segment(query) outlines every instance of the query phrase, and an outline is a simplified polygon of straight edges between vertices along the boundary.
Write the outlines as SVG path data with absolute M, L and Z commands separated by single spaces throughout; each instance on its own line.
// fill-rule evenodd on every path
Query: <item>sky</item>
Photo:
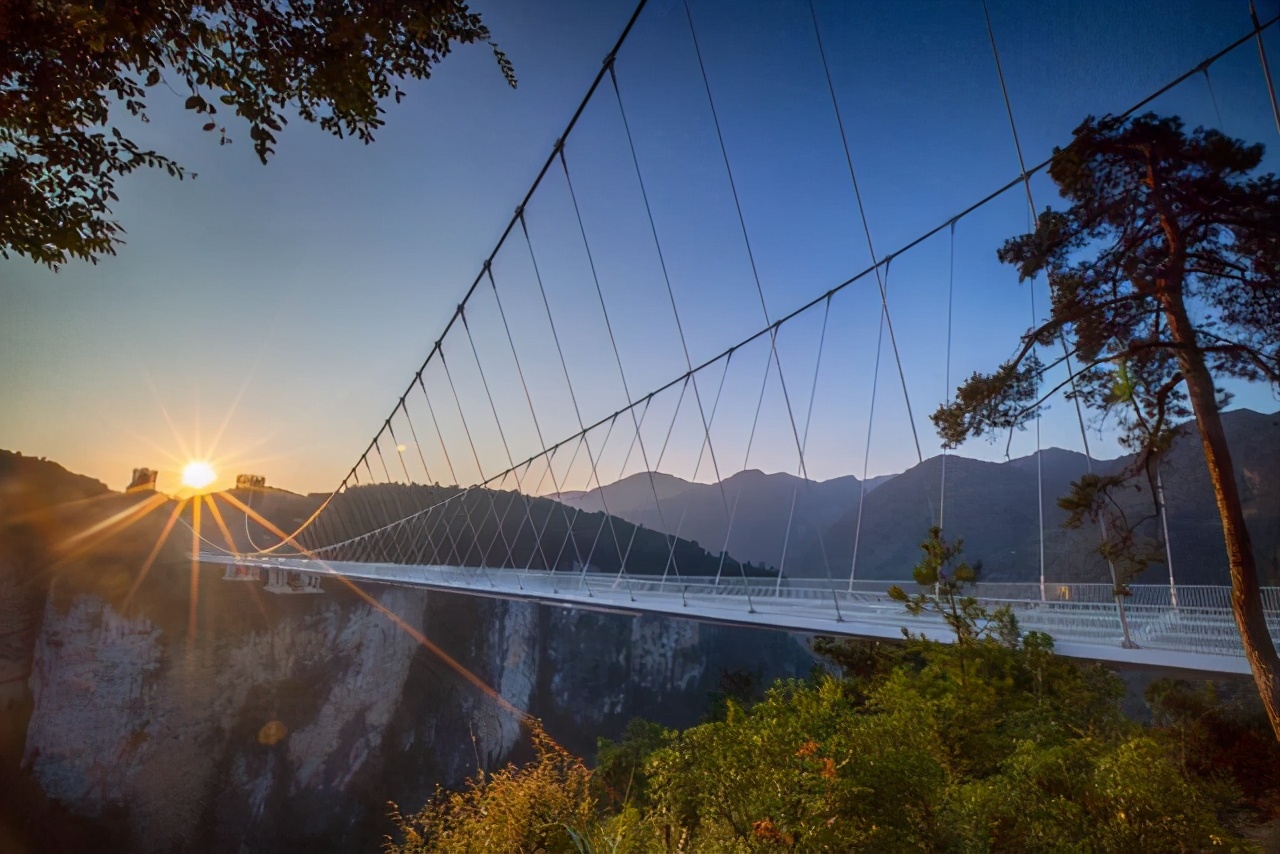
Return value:
M 17 257 L 0 265 L 0 447 L 46 457 L 122 489 L 133 467 L 156 467 L 167 490 L 188 458 L 212 457 L 224 486 L 238 472 L 254 472 L 289 490 L 328 492 L 341 482 L 400 398 L 494 246 L 634 8 L 630 3 L 572 1 L 537 3 L 474 3 L 515 66 L 520 87 L 510 90 L 485 46 L 462 46 L 389 112 L 373 146 L 334 138 L 300 121 L 290 122 L 269 165 L 260 166 L 241 126 L 223 148 L 164 86 L 152 91 L 148 126 L 121 125 L 199 175 L 193 182 L 140 172 L 119 181 L 116 217 L 128 232 L 117 256 L 52 272 Z M 690 3 L 721 137 L 717 133 L 682 1 L 651 0 L 616 60 L 619 101 L 607 78 L 564 145 L 573 194 L 557 161 L 524 213 L 529 239 L 516 227 L 487 278 L 424 375 L 378 449 L 422 442 L 421 475 L 440 482 L 484 480 L 538 452 L 657 389 L 866 269 L 871 261 L 806 0 Z M 836 295 L 696 374 L 587 435 L 588 454 L 573 458 L 573 441 L 547 466 L 522 469 L 530 491 L 590 486 L 589 458 L 604 482 L 649 467 L 704 481 L 749 467 L 827 477 L 897 472 L 939 451 L 927 417 L 959 379 L 1007 359 L 1047 295 L 995 261 L 995 248 L 1028 226 L 1027 197 L 1016 188 L 890 262 L 885 288 L 899 357 L 881 333 L 877 280 L 866 275 Z M 979 0 L 814 3 L 876 257 L 895 251 L 1018 176 L 1018 162 Z M 1248 0 L 1065 0 L 1056 4 L 990 0 L 991 19 L 1025 162 L 1038 165 L 1086 115 L 1122 111 L 1249 31 Z M 1265 168 L 1280 169 L 1278 137 L 1253 40 L 1151 104 L 1153 109 L 1269 146 Z M 1074 410 L 1059 402 L 1041 420 L 1041 446 L 1082 447 Z M 1237 404 L 1276 409 L 1267 389 L 1238 388 Z M 1118 453 L 1105 423 L 1088 434 L 1095 456 Z M 977 441 L 959 452 L 1001 460 L 1007 444 Z M 1055 203 L 1053 187 L 1040 175 L 1030 185 L 1038 208 Z M 1272 71 L 1280 72 L 1280 26 L 1264 36 Z M 1011 438 L 1013 457 L 1036 450 L 1032 429 Z M 703 453 L 704 418 L 710 419 L 716 464 Z M 1280 0 L 1262 0 L 1263 21 L 1280 12 Z

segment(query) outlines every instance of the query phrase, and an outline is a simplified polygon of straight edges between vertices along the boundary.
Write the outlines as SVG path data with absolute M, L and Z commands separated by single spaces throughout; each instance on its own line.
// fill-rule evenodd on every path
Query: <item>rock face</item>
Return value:
M 61 591 L 42 602 L 25 662 L 9 662 L 11 668 L 29 667 L 29 703 L 12 703 L 5 715 L 27 715 L 21 759 L 2 771 L 11 787 L 37 789 L 45 811 L 33 817 L 0 816 L 0 822 L 24 824 L 36 840 L 60 816 L 89 829 L 90 850 L 187 851 L 370 850 L 389 829 L 386 801 L 416 809 L 437 782 L 455 786 L 479 766 L 494 767 L 527 749 L 517 717 L 412 636 L 418 632 L 513 706 L 542 717 L 550 733 L 572 750 L 591 757 L 597 736 L 616 736 L 631 717 L 641 715 L 675 725 L 698 720 L 724 671 L 752 671 L 760 681 L 807 672 L 812 662 L 802 644 L 786 636 L 648 617 L 636 618 L 392 587 L 369 587 L 367 599 L 338 587 L 322 596 L 273 597 L 254 584 L 222 582 L 220 567 L 202 575 L 195 636 L 188 637 L 185 620 L 152 608 L 125 614 L 95 594 Z

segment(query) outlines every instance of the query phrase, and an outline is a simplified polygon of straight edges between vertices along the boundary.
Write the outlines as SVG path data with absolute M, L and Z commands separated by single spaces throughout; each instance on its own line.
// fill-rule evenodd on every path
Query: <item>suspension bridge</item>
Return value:
M 246 508 L 243 535 L 221 544 L 205 538 L 199 560 L 268 574 L 275 586 L 314 589 L 326 576 L 626 613 L 647 613 L 804 632 L 892 639 L 908 630 L 944 641 L 950 638 L 942 619 L 909 616 L 886 592 L 892 583 L 909 587 L 910 556 L 933 525 L 956 539 L 996 525 L 1006 539 L 985 542 L 984 574 L 971 592 L 988 606 L 1009 606 L 1022 629 L 1048 632 L 1063 655 L 1127 664 L 1246 674 L 1218 532 L 1220 571 L 1176 559 L 1205 533 L 1180 527 L 1161 489 L 1151 496 L 1165 561 L 1129 585 L 1095 548 L 1106 535 L 1096 527 L 1063 534 L 1055 501 L 1064 479 L 1108 467 L 1094 452 L 1079 400 L 1060 406 L 1059 420 L 1007 438 L 1004 462 L 980 470 L 965 453 L 992 456 L 989 447 L 931 453 L 926 412 L 949 395 L 956 378 L 993 366 L 990 349 L 955 347 L 958 331 L 1015 344 L 1049 304 L 1043 280 L 1017 289 L 1011 274 L 976 268 L 969 251 L 994 254 L 975 222 L 1003 210 L 1006 237 L 1024 231 L 1048 195 L 1044 162 L 1029 163 L 988 3 L 972 7 L 1009 143 L 1008 181 L 892 249 L 880 249 L 860 167 L 859 139 L 834 14 L 802 0 L 790 5 L 791 35 L 807 44 L 809 97 L 823 102 L 823 142 L 811 148 L 831 154 L 822 192 L 844 197 L 822 220 L 845 219 L 824 232 L 845 251 L 844 274 L 831 279 L 803 253 L 766 252 L 753 213 L 776 200 L 749 185 L 726 102 L 741 95 L 715 69 L 715 33 L 696 4 L 680 2 L 660 16 L 641 1 L 469 288 L 380 427 L 336 489 L 292 533 Z M 628 52 L 639 31 L 664 43 L 665 74 L 684 74 L 676 101 L 697 106 L 700 175 L 680 177 L 678 144 L 646 129 L 655 103 L 640 84 L 647 68 Z M 1220 120 L 1211 72 L 1256 47 L 1256 75 L 1280 129 L 1263 36 L 1277 24 L 1254 15 L 1239 37 L 1118 113 L 1134 116 L 1168 94 L 1203 86 Z M 1077 367 L 1064 341 L 1061 354 L 1047 347 L 1042 385 L 1073 389 Z M 779 490 L 751 494 L 736 477 L 760 468 L 789 474 Z M 684 197 L 708 198 L 705 234 L 674 214 Z M 1076 429 L 1069 464 L 1043 446 L 1042 429 L 1062 437 L 1061 423 Z M 1280 638 L 1280 588 L 1267 587 L 1262 597 L 1272 635 Z M 823 484 L 839 474 L 848 478 L 839 499 Z M 892 457 L 909 470 L 881 484 Z

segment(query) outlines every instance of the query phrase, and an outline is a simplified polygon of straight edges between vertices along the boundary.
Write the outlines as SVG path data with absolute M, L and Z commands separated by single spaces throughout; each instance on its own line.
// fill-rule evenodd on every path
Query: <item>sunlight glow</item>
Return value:
M 191 461 L 182 470 L 182 484 L 193 489 L 202 489 L 212 484 L 216 477 L 215 471 L 208 462 L 198 461 Z

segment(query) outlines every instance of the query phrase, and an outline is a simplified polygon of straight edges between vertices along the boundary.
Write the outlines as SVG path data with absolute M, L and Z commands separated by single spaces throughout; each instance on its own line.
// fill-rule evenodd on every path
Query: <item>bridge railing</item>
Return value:
M 248 563 L 320 574 L 335 572 L 354 578 L 506 596 L 526 597 L 621 608 L 645 606 L 641 610 L 730 618 L 739 613 L 764 615 L 780 628 L 804 626 L 813 631 L 815 623 L 829 622 L 835 632 L 844 624 L 888 627 L 894 635 L 902 625 L 938 635 L 946 629 L 937 618 L 913 618 L 886 593 L 895 582 L 910 592 L 918 586 L 885 580 L 833 581 L 809 579 L 755 579 L 669 576 L 665 578 L 591 572 L 559 572 L 472 567 L 421 566 L 392 563 L 328 564 L 296 557 L 246 559 Z M 1133 585 L 1123 603 L 1131 641 L 1143 648 L 1224 656 L 1242 657 L 1243 651 L 1230 607 L 1230 588 L 1201 585 L 1180 586 Z M 1045 631 L 1059 642 L 1111 647 L 1120 645 L 1125 634 L 1111 584 L 1047 584 L 1042 600 L 1038 583 L 979 583 L 969 592 L 986 604 L 1011 606 L 1023 631 Z M 1280 587 L 1262 588 L 1266 619 L 1273 635 L 1280 639 Z

